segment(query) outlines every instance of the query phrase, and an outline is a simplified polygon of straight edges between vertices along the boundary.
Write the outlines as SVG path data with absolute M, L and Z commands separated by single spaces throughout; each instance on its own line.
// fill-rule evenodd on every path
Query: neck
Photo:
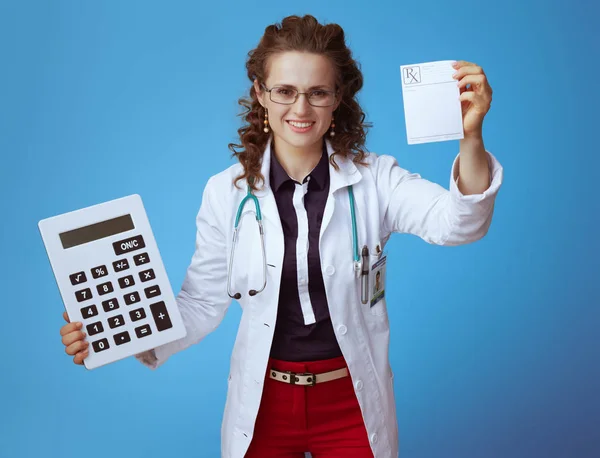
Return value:
M 309 147 L 301 148 L 296 148 L 288 144 L 282 144 L 273 137 L 272 144 L 272 153 L 276 155 L 277 159 L 290 178 L 300 183 L 302 183 L 306 177 L 316 166 L 320 161 L 323 151 L 323 140 L 319 141 Z

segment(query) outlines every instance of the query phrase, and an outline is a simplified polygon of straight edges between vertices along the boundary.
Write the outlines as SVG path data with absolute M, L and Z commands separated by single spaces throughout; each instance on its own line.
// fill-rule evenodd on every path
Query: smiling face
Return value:
M 334 105 L 326 107 L 315 107 L 308 103 L 307 95 L 299 95 L 295 103 L 288 105 L 280 104 L 272 101 L 268 93 L 255 80 L 254 87 L 261 105 L 267 109 L 269 126 L 273 133 L 275 147 L 279 153 L 292 152 L 296 154 L 301 153 L 320 152 L 322 147 L 322 139 L 330 127 L 333 113 L 340 103 L 339 97 Z M 318 89 L 330 91 L 336 91 L 335 78 L 335 70 L 329 59 L 322 55 L 302 52 L 290 51 L 274 55 L 270 58 L 265 85 L 267 89 L 283 86 L 295 88 L 300 92 L 308 92 Z

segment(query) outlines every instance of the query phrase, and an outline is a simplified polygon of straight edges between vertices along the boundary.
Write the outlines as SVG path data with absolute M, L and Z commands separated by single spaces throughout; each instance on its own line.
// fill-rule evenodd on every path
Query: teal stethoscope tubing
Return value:
M 266 258 L 263 226 L 262 221 L 262 215 L 259 202 L 252 192 L 250 185 L 248 185 L 247 195 L 243 199 L 238 208 L 234 225 L 232 245 L 228 269 L 227 291 L 229 296 L 237 300 L 241 298 L 241 294 L 239 292 L 232 294 L 231 287 L 231 280 L 232 268 L 234 260 L 235 248 L 238 240 L 239 228 L 239 224 L 244 207 L 249 200 L 253 201 L 255 208 L 255 218 L 259 227 L 263 262 L 263 283 L 261 289 L 257 290 L 251 289 L 248 293 L 251 297 L 263 291 L 266 286 Z M 360 256 L 358 246 L 358 240 L 355 209 L 355 202 L 352 185 L 348 187 L 352 225 L 353 249 L 355 270 L 360 269 Z

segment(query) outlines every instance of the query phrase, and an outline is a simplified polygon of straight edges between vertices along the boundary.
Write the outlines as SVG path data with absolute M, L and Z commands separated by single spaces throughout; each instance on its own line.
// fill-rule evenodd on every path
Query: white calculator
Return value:
M 136 194 L 42 220 L 38 225 L 62 298 L 71 321 L 82 321 L 90 355 L 84 359 L 85 368 L 92 369 L 185 337 L 186 331 L 140 196 Z

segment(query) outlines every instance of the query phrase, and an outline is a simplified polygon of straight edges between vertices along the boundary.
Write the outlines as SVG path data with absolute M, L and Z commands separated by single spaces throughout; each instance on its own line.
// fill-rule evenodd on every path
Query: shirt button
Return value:
M 375 444 L 377 442 L 378 438 L 377 434 L 375 433 L 374 432 L 371 436 L 371 443 Z
M 357 391 L 361 391 L 363 388 L 363 382 L 360 380 L 358 380 L 355 385 Z
M 328 266 L 327 266 L 325 271 L 328 276 L 332 276 L 335 272 L 335 270 L 334 266 L 330 265 Z
M 343 324 L 338 327 L 338 331 L 341 335 L 345 335 L 347 331 L 347 327 Z

